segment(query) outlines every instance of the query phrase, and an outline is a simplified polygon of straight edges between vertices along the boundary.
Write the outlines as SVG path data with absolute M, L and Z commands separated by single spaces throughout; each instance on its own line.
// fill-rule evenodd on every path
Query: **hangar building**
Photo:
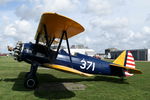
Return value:
M 133 55 L 134 59 L 140 61 L 150 61 L 150 49 L 133 49 L 135 50 L 130 50 Z M 116 59 L 121 53 L 122 52 L 124 51 L 122 50 L 116 50 L 114 51 L 110 51 L 110 55 L 111 59 Z

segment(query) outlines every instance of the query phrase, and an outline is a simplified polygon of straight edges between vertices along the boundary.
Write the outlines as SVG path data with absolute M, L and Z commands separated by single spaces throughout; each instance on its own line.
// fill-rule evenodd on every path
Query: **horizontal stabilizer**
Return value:
M 134 68 L 129 67 L 116 64 L 109 64 L 114 67 L 118 67 L 126 69 L 129 73 L 137 74 L 141 74 L 143 73 L 139 70 Z
M 86 76 L 90 77 L 91 76 L 95 76 L 92 74 L 84 73 L 75 69 L 65 66 L 53 64 L 44 64 L 44 66 L 55 69 L 62 71 L 64 71 L 72 73 Z

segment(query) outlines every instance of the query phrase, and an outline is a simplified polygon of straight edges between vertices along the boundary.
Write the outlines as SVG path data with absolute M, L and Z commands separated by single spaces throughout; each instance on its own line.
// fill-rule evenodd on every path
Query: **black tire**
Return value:
M 25 78 L 29 77 L 30 72 L 28 72 L 25 74 Z
M 38 81 L 36 76 L 27 76 L 25 79 L 24 84 L 25 88 L 31 89 L 35 89 L 38 85 Z

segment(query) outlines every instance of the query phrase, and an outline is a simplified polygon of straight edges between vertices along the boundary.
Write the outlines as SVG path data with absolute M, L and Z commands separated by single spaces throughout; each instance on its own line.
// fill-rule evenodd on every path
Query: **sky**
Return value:
M 42 13 L 47 12 L 52 12 L 60 14 L 68 17 L 80 23 L 85 29 L 85 31 L 78 35 L 69 39 L 70 45 L 75 44 L 83 44 L 88 47 L 93 49 L 97 52 L 104 52 L 105 49 L 110 48 L 115 48 L 123 50 L 124 49 L 137 49 L 150 48 L 150 0 L 0 0 L 0 52 L 3 53 L 9 52 L 7 50 L 7 45 L 14 46 L 17 41 L 27 42 L 32 41 L 30 42 L 35 42 L 34 38 L 39 22 Z

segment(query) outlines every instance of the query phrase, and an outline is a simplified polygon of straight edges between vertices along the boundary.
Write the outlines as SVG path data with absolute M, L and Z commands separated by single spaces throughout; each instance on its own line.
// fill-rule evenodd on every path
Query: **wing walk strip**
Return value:
M 46 65 L 46 67 L 55 69 L 68 72 L 77 74 L 86 76 L 90 77 L 95 75 L 91 74 L 90 74 L 82 72 L 72 68 L 70 68 L 66 66 L 59 65 L 51 64 L 44 64 L 45 67 Z

